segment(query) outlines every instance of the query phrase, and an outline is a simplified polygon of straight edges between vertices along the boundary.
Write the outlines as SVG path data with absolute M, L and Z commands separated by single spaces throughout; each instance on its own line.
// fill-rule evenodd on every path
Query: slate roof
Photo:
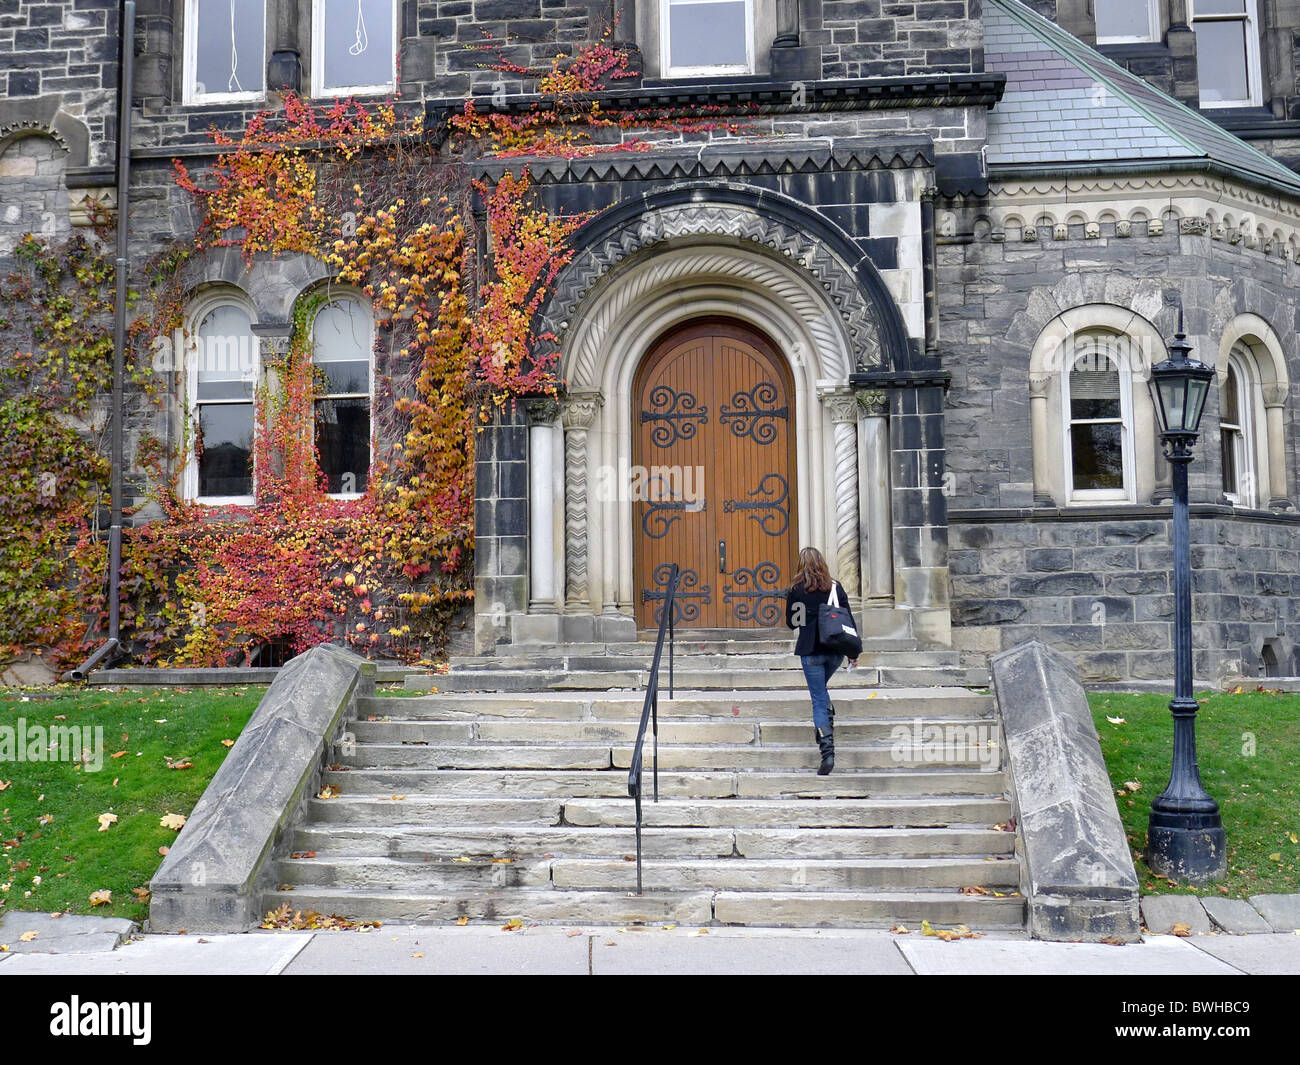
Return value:
M 1008 80 L 1004 97 L 988 115 L 988 164 L 1029 168 L 1091 164 L 1090 168 L 1140 169 L 1143 164 L 1186 163 L 1211 167 L 1256 184 L 1262 183 L 1292 194 L 1300 193 L 1300 175 L 1231 134 L 1206 117 L 1149 85 L 1018 0 L 985 0 L 985 64 L 988 71 L 1004 72 Z

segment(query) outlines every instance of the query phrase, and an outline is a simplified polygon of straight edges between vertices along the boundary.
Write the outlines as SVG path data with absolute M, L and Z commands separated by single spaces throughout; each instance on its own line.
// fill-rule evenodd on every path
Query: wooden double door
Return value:
M 784 602 L 797 555 L 794 392 L 785 362 L 767 337 L 730 319 L 700 319 L 661 338 L 641 365 L 634 384 L 633 477 L 634 568 L 639 626 L 651 629 L 659 624 L 671 563 L 682 567 L 673 624 L 696 629 L 784 626 Z

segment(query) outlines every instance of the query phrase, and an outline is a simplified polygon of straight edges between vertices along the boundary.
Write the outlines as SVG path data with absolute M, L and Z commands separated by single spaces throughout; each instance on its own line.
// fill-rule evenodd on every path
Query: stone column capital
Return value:
M 860 412 L 867 417 L 885 417 L 889 411 L 889 400 L 888 393 L 882 389 L 861 388 L 856 390 L 854 395 Z
M 588 430 L 594 422 L 599 409 L 603 404 L 603 395 L 597 390 L 585 390 L 572 392 L 561 402 L 561 411 L 564 429 Z
M 821 399 L 829 414 L 833 424 L 839 424 L 855 422 L 857 417 L 857 402 L 853 392 L 830 392 L 822 395 Z
M 535 425 L 553 425 L 561 416 L 561 403 L 554 397 L 544 396 L 524 400 L 524 407 L 530 422 Z
M 1265 407 L 1284 407 L 1287 397 L 1288 389 L 1286 385 L 1277 383 L 1270 383 L 1262 386 L 1262 396 Z
M 1031 398 L 1046 398 L 1049 386 L 1053 375 L 1049 374 L 1031 374 L 1029 378 L 1029 386 Z

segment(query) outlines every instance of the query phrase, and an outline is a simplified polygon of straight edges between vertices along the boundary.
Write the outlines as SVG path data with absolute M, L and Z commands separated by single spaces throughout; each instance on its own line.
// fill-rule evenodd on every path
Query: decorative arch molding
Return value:
M 1235 351 L 1244 348 L 1250 353 L 1249 364 L 1251 382 L 1259 391 L 1250 398 L 1253 433 L 1254 468 L 1257 476 L 1259 505 L 1278 512 L 1295 510 L 1288 496 L 1285 414 L 1290 385 L 1285 354 L 1277 334 L 1262 316 L 1248 312 L 1237 315 L 1228 322 L 1221 339 L 1216 367 L 1220 389 L 1226 384 L 1229 363 Z
M 850 345 L 852 365 L 866 369 L 912 369 L 905 324 L 899 310 L 874 264 L 841 229 L 795 199 L 767 190 L 705 182 L 688 182 L 646 197 L 628 200 L 594 219 L 575 235 L 576 253 L 560 275 L 543 315 L 543 326 L 560 337 L 566 350 L 583 304 L 598 285 L 639 252 L 667 244 L 708 242 L 736 247 L 762 248 L 773 260 L 790 262 L 812 277 L 834 309 Z
M 1290 385 L 1284 350 L 1276 333 L 1265 319 L 1255 313 L 1242 313 L 1233 318 L 1226 327 L 1219 348 L 1219 357 L 1216 365 L 1220 386 L 1225 382 L 1228 358 L 1236 344 L 1243 343 L 1253 352 L 1262 384 L 1266 390 L 1273 389 L 1280 392 L 1279 404 L 1283 402 Z
M 611 352 L 626 346 L 622 336 L 630 329 L 638 336 L 645 327 L 655 332 L 672 326 L 678 317 L 695 317 L 704 303 L 734 304 L 731 312 L 774 334 L 799 373 L 806 368 L 815 381 L 845 380 L 854 368 L 853 344 L 823 292 L 816 289 L 811 279 L 794 265 L 749 247 L 715 243 L 685 245 L 637 256 L 591 292 L 568 332 L 561 369 L 570 388 L 601 388 Z
M 4 153 L 14 141 L 27 136 L 44 136 L 53 140 L 68 156 L 67 165 L 69 169 L 87 167 L 90 138 L 89 130 L 84 122 L 61 110 L 62 95 L 50 95 L 26 99 L 0 100 L 0 156 Z
M 252 303 L 256 311 L 257 320 L 269 330 L 282 325 L 284 333 L 288 334 L 295 303 L 307 289 L 328 279 L 330 275 L 326 266 L 317 259 L 305 254 L 288 255 L 271 260 L 258 259 L 247 265 L 236 247 L 210 250 L 185 269 L 184 286 L 191 293 L 209 285 L 225 285 L 241 291 Z

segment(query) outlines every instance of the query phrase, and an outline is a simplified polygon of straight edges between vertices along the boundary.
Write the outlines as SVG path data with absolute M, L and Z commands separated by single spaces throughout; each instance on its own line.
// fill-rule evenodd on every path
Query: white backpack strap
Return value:
M 833 580 L 828 604 L 834 608 L 838 608 L 837 583 Z

